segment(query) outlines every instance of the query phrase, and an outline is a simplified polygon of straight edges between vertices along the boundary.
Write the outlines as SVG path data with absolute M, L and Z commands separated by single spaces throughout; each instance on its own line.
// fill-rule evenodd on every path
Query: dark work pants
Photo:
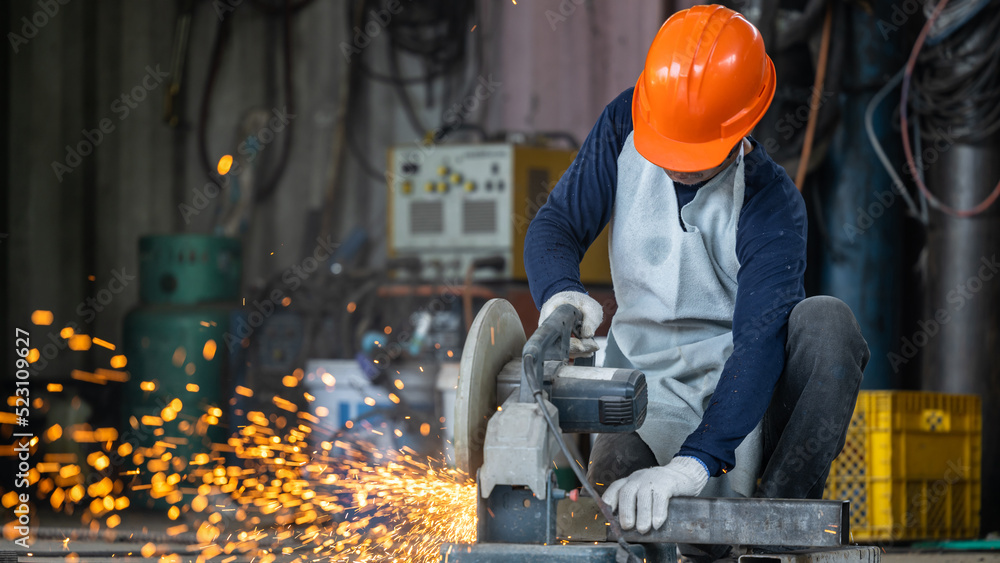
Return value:
M 842 450 L 864 370 L 871 354 L 850 308 L 834 297 L 819 296 L 805 299 L 793 308 L 789 318 L 785 367 L 777 383 L 762 423 L 763 469 L 755 497 L 821 499 L 831 462 Z M 588 479 L 601 494 L 615 480 L 627 476 L 637 470 L 658 465 L 655 455 L 636 433 L 598 435 L 592 449 Z M 722 553 L 704 546 L 706 554 L 699 554 L 697 549 L 681 547 L 682 552 L 709 561 Z

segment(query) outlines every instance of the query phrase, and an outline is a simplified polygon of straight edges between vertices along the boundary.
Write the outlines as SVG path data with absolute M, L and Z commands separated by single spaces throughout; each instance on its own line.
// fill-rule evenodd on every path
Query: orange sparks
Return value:
M 222 156 L 219 161 L 217 165 L 217 171 L 219 175 L 226 175 L 230 170 L 232 166 L 233 162 L 233 157 L 227 154 Z
M 96 345 L 100 346 L 113 351 L 116 349 L 115 345 L 108 342 L 102 339 L 97 337 L 92 337 L 92 343 Z
M 217 349 L 217 343 L 212 339 L 210 339 L 205 342 L 202 353 L 205 360 L 210 361 L 214 359 Z
M 442 543 L 471 543 L 476 538 L 476 486 L 467 476 L 397 441 L 406 437 L 406 427 L 363 420 L 344 422 L 344 428 L 355 432 L 332 434 L 329 421 L 297 409 L 317 397 L 295 392 L 284 397 L 267 397 L 277 408 L 244 411 L 234 407 L 227 427 L 220 422 L 225 406 L 198 405 L 196 396 L 165 397 L 151 414 L 135 414 L 121 434 L 114 428 L 92 428 L 83 422 L 64 427 L 55 423 L 41 434 L 43 445 L 67 437 L 78 443 L 92 443 L 84 455 L 36 453 L 38 461 L 30 472 L 40 499 L 57 511 L 82 513 L 93 530 L 121 528 L 130 502 L 123 491 L 167 503 L 172 526 L 166 529 L 167 536 L 194 535 L 204 560 L 276 562 L 276 555 L 309 554 L 302 560 L 438 562 Z M 171 552 L 165 543 L 147 543 L 137 550 L 143 557 L 159 557 L 161 563 L 180 562 L 184 558 Z M 100 369 L 95 372 L 73 371 L 76 380 L 98 383 L 123 379 L 124 372 Z M 160 387 L 156 380 L 139 382 L 140 390 L 167 393 L 178 389 L 173 382 Z M 298 370 L 281 381 L 298 390 L 307 375 Z M 211 432 L 231 427 L 233 433 L 218 443 L 210 443 Z M 312 403 L 314 414 L 326 418 L 333 409 Z M 433 427 L 427 421 L 419 425 L 421 435 L 429 436 Z M 237 386 L 236 394 L 253 398 L 253 390 Z M 363 398 L 368 406 L 379 405 L 380 395 Z M 108 473 L 96 482 L 87 479 L 95 471 Z M 196 394 L 200 386 L 190 382 L 182 388 Z M 140 441 L 128 426 L 151 438 Z M 333 376 L 324 372 L 320 380 L 333 384 Z M 388 401 L 400 403 L 400 396 L 389 392 Z M 380 440 L 378 447 L 360 436 Z M 395 388 L 403 389 L 403 381 L 395 380 Z
M 43 326 L 51 325 L 53 321 L 53 314 L 51 311 L 43 310 L 35 310 L 31 315 L 31 322 L 36 325 Z
M 118 382 L 124 382 L 129 380 L 129 375 L 127 372 L 112 370 L 101 368 L 97 368 L 95 371 L 97 376 L 106 380 Z
M 95 374 L 76 369 L 71 370 L 71 379 L 103 385 L 107 384 L 106 383 L 105 379 Z

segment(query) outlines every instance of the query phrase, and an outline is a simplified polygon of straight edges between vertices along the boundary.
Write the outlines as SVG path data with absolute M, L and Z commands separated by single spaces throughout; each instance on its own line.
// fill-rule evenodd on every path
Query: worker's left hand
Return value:
M 701 493 L 707 483 L 709 476 L 707 471 L 700 461 L 695 458 L 686 456 L 678 456 L 665 466 L 649 468 L 637 471 L 628 477 L 613 482 L 601 498 L 614 510 L 617 506 L 621 527 L 626 530 L 634 527 L 641 533 L 646 533 L 652 528 L 657 529 L 663 526 L 667 518 L 669 499 L 675 496 L 696 496 Z

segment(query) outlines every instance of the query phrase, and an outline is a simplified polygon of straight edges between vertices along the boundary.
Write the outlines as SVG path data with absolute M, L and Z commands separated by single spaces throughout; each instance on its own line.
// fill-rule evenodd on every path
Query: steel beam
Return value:
M 636 543 L 728 544 L 754 546 L 837 547 L 849 544 L 850 505 L 847 501 L 783 499 L 679 497 L 670 500 L 667 522 L 660 529 L 641 534 L 634 530 L 624 532 L 625 541 Z M 587 525 L 591 534 L 605 527 L 592 499 L 581 498 L 573 507 L 561 506 L 557 530 L 560 539 L 577 538 L 591 540 L 596 538 L 583 534 L 577 523 Z M 578 516 L 567 520 L 567 512 Z
M 743 555 L 737 560 L 741 563 L 871 563 L 880 563 L 881 551 L 878 547 L 868 546 L 851 546 L 831 549 L 805 551 L 776 554 L 763 554 Z

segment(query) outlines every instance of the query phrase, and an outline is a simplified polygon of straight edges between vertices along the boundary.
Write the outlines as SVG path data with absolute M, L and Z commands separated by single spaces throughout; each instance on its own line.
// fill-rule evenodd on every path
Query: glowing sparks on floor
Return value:
M 58 511 L 82 513 L 82 521 L 94 530 L 126 527 L 128 518 L 120 512 L 134 505 L 156 504 L 172 521 L 167 533 L 200 549 L 199 563 L 221 555 L 244 554 L 261 563 L 294 557 L 302 561 L 439 561 L 441 543 L 470 543 L 476 539 L 476 487 L 466 476 L 399 443 L 418 432 L 383 424 L 380 431 L 363 419 L 346 435 L 322 428 L 322 419 L 297 405 L 307 404 L 311 396 L 304 393 L 305 403 L 289 389 L 289 398 L 274 397 L 272 413 L 237 410 L 232 433 L 223 443 L 206 439 L 221 430 L 222 409 L 184 405 L 176 398 L 164 404 L 160 412 L 132 418 L 131 429 L 91 428 L 84 423 L 65 428 L 55 424 L 42 433 L 44 444 L 28 477 L 42 499 Z M 83 445 L 78 454 L 46 454 L 45 444 L 70 438 Z M 6 508 L 16 500 L 12 492 L 0 491 L 0 499 Z M 430 425 L 422 423 L 418 434 L 427 435 Z M 250 389 L 240 388 L 241 397 L 254 396 Z M 140 383 L 156 390 L 156 381 Z

